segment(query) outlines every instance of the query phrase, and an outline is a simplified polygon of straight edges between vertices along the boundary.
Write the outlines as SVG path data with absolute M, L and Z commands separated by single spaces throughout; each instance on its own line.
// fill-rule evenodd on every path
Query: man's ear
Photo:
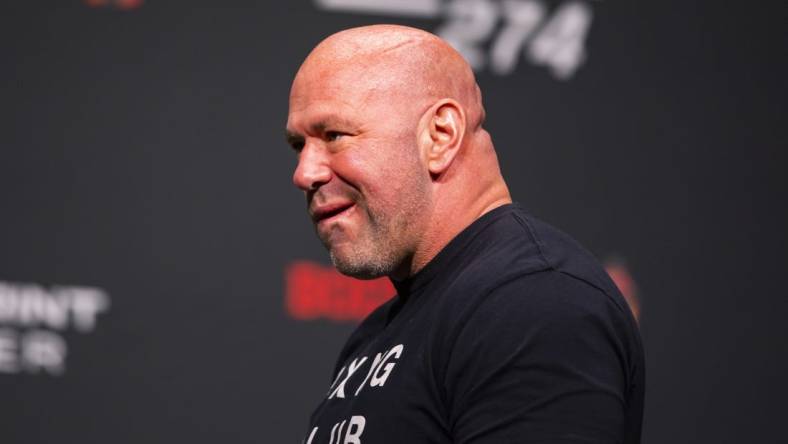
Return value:
M 452 99 L 441 99 L 426 112 L 422 119 L 423 124 L 421 132 L 422 151 L 426 165 L 431 175 L 435 176 L 440 175 L 447 170 L 455 158 L 462 144 L 464 137 L 466 125 L 466 118 L 464 110 L 458 102 Z

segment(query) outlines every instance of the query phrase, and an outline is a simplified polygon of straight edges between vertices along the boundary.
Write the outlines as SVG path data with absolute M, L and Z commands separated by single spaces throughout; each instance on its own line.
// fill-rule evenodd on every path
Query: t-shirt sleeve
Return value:
M 459 444 L 504 443 L 615 443 L 625 442 L 626 404 L 631 362 L 627 336 L 632 328 L 620 306 L 602 291 L 576 278 L 550 270 L 521 278 L 499 287 L 467 309 L 458 327 L 446 366 L 445 381 L 450 427 L 454 442 Z

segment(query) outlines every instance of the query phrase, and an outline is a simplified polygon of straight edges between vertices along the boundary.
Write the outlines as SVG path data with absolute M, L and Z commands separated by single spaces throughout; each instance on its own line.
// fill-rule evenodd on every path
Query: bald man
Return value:
M 483 127 L 485 116 L 480 90 L 466 61 L 444 41 L 426 32 L 401 26 L 381 25 L 346 30 L 328 37 L 311 52 L 298 71 L 291 88 L 287 140 L 299 156 L 292 182 L 305 193 L 310 217 L 337 270 L 362 279 L 389 276 L 398 294 L 371 314 L 352 335 L 341 352 L 326 396 L 312 415 L 305 443 L 639 443 L 643 405 L 644 369 L 642 348 L 634 319 L 623 298 L 597 262 L 571 238 L 531 216 L 512 200 L 499 168 L 491 137 Z

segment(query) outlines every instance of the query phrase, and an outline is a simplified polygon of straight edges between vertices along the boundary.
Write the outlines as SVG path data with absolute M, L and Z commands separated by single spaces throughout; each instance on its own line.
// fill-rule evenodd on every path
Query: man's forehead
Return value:
M 318 122 L 326 125 L 335 124 L 352 125 L 363 117 L 363 110 L 368 110 L 377 106 L 389 106 L 391 101 L 385 97 L 391 95 L 389 89 L 376 80 L 370 75 L 363 75 L 349 76 L 342 73 L 336 73 L 308 78 L 301 78 L 294 82 L 290 97 L 288 125 L 299 126 L 306 124 L 314 127 Z
M 291 101 L 298 96 L 313 98 L 341 96 L 355 101 L 373 99 L 369 96 L 384 93 L 398 93 L 403 89 L 411 90 L 416 83 L 421 83 L 421 70 L 414 54 L 405 54 L 405 47 L 398 47 L 396 51 L 356 53 L 349 55 L 345 54 L 337 57 L 327 57 L 328 50 L 317 50 L 307 58 L 295 77 L 291 94 Z
M 291 106 L 296 102 L 308 102 L 334 100 L 343 100 L 349 102 L 363 101 L 371 90 L 380 89 L 380 86 L 390 82 L 393 76 L 390 71 L 387 76 L 385 70 L 365 64 L 355 63 L 347 63 L 339 65 L 319 66 L 303 66 L 297 75 L 293 83 L 290 96 Z
M 319 133 L 329 129 L 342 130 L 348 130 L 357 127 L 359 124 L 355 118 L 355 114 L 351 112 L 347 113 L 343 113 L 336 109 L 326 109 L 318 111 L 310 112 L 291 113 L 288 118 L 287 129 L 288 133 L 298 133 L 303 130 L 314 133 Z
M 362 117 L 362 111 L 369 108 L 351 92 L 343 94 L 338 90 L 320 90 L 313 94 L 292 94 L 287 122 L 287 130 L 295 132 L 321 132 L 329 127 L 336 127 L 341 126 L 345 129 L 358 126 Z

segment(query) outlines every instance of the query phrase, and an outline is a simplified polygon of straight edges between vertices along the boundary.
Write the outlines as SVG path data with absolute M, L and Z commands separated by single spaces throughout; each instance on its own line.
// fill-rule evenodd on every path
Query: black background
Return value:
M 303 199 L 290 180 L 296 159 L 283 140 L 290 80 L 311 47 L 333 31 L 356 25 L 393 21 L 434 31 L 441 21 L 323 11 L 311 2 L 146 1 L 140 9 L 92 8 L 78 1 L 14 1 L 0 5 L 0 281 L 97 286 L 107 291 L 113 304 L 90 335 L 68 332 L 69 353 L 65 375 L 0 374 L 0 443 L 300 442 L 306 432 L 307 417 L 326 389 L 337 352 L 354 325 L 321 320 L 306 322 L 289 319 L 283 307 L 284 268 L 295 259 L 328 262 L 305 214 Z M 644 443 L 783 443 L 788 351 L 786 290 L 781 280 L 786 272 L 786 22 L 788 10 L 783 2 L 591 2 L 594 18 L 587 42 L 588 59 L 569 81 L 556 80 L 546 69 L 521 60 L 512 75 L 479 72 L 489 124 L 512 195 L 532 212 L 572 234 L 600 257 L 623 256 L 640 288 L 643 307 L 641 327 L 648 358 Z

